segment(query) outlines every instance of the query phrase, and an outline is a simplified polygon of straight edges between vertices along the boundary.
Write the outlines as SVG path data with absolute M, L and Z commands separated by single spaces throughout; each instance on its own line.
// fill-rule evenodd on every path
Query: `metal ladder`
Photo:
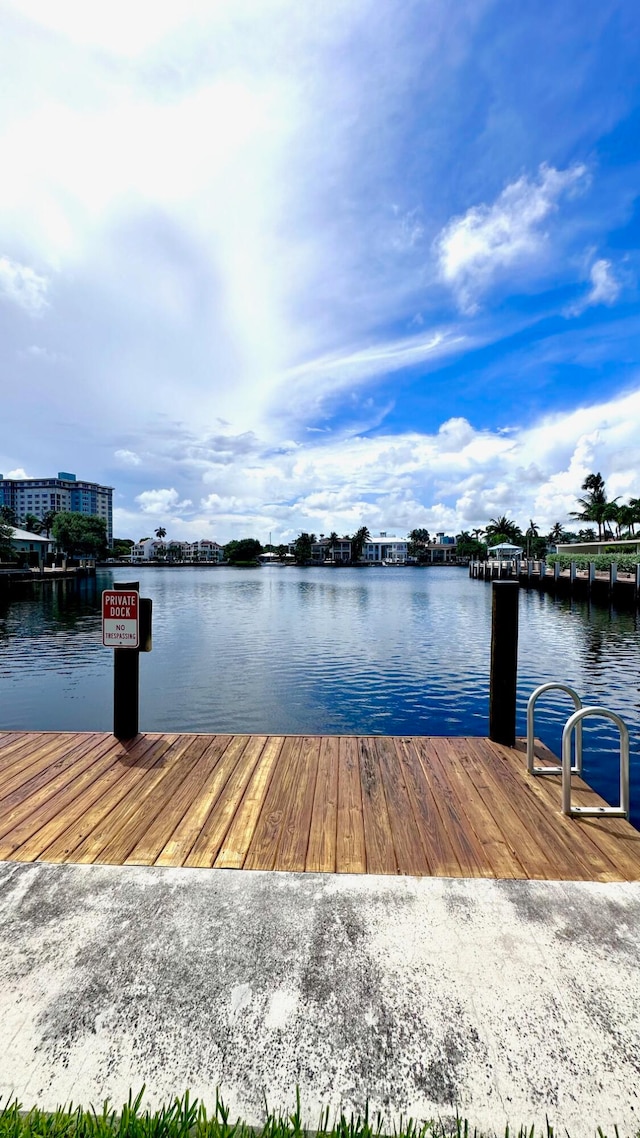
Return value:
M 628 818 L 630 797 L 629 782 L 629 735 L 627 726 L 618 714 L 600 706 L 585 706 L 573 688 L 564 683 L 550 682 L 539 686 L 531 695 L 527 704 L 527 770 L 533 776 L 562 775 L 562 812 L 569 816 L 607 816 Z M 583 754 L 582 724 L 584 719 L 592 716 L 604 717 L 614 722 L 618 728 L 620 737 L 620 805 L 616 807 L 581 807 L 571 805 L 571 774 L 582 775 Z M 534 739 L 535 706 L 539 696 L 551 690 L 562 691 L 570 696 L 576 709 L 566 722 L 562 736 L 562 756 L 561 765 L 535 766 Z M 572 764 L 572 749 L 576 758 Z

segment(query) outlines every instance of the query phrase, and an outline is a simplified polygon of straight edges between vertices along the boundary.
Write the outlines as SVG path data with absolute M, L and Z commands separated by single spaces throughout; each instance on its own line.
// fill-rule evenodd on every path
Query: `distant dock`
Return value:
M 527 560 L 500 561 L 491 559 L 486 561 L 472 561 L 469 565 L 469 577 L 485 581 L 506 580 L 517 580 L 524 588 L 535 588 L 560 594 L 593 598 L 600 601 L 615 601 L 630 607 L 640 604 L 640 564 L 634 573 L 619 572 L 616 564 L 612 564 L 607 570 L 596 570 L 595 563 L 590 563 L 587 568 L 579 567 L 573 562 L 569 568 L 561 569 L 558 564 L 548 565 L 545 561 Z
M 640 881 L 640 832 L 622 818 L 570 818 L 562 814 L 559 777 L 536 778 L 527 774 L 523 742 L 511 749 L 483 738 L 157 734 L 145 733 L 124 744 L 107 733 L 0 732 L 0 860 L 170 866 L 476 878 L 612 881 Z M 587 784 L 575 778 L 574 799 L 578 805 L 605 805 Z M 548 750 L 537 744 L 539 762 L 557 762 Z

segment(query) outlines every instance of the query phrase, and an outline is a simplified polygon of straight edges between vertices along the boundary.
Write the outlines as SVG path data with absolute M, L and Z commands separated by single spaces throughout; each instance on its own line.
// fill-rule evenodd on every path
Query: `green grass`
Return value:
M 317 1138 L 382 1138 L 386 1135 L 380 1115 L 371 1120 L 367 1109 L 363 1115 L 338 1115 L 332 1118 L 327 1107 L 316 1126 L 309 1127 L 302 1119 L 299 1091 L 296 1091 L 296 1109 L 290 1114 L 274 1113 L 265 1102 L 265 1121 L 256 1128 L 240 1120 L 231 1121 L 227 1107 L 217 1093 L 214 1110 L 208 1114 L 203 1104 L 187 1094 L 154 1112 L 142 1108 L 143 1089 L 135 1099 L 130 1093 L 128 1102 L 117 1112 L 107 1100 L 100 1110 L 69 1107 L 47 1112 L 34 1108 L 26 1112 L 15 1099 L 0 1106 L 0 1138 Z M 459 1117 L 447 1123 L 440 1120 L 416 1123 L 412 1120 L 402 1120 L 391 1132 L 392 1138 L 490 1138 L 488 1132 L 479 1130 Z M 522 1127 L 516 1130 L 506 1126 L 503 1138 L 563 1138 L 570 1138 L 566 1130 L 557 1131 L 547 1122 L 544 1128 Z M 607 1135 L 599 1126 L 593 1133 L 599 1138 L 626 1138 L 616 1128 Z

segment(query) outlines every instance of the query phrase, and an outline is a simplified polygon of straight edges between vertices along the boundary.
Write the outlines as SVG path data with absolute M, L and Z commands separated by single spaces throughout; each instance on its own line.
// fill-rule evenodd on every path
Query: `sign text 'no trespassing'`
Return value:
M 109 647 L 122 647 L 139 648 L 139 592 L 132 590 L 113 590 L 105 590 L 102 594 L 102 617 L 103 645 Z

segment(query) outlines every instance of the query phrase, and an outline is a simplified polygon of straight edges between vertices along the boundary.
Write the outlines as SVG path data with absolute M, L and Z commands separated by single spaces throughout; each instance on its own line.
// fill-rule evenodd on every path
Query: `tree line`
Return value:
M 12 533 L 15 528 L 23 528 L 28 532 L 48 538 L 52 536 L 58 548 L 69 556 L 94 557 L 104 557 L 109 547 L 107 537 L 107 524 L 104 518 L 71 511 L 47 511 L 40 520 L 32 514 L 27 514 L 22 527 L 18 527 L 15 511 L 11 508 L 3 505 L 0 509 L 0 558 L 7 560 L 13 555 Z
M 484 526 L 462 531 L 456 535 L 456 554 L 462 558 L 485 557 L 492 546 L 506 542 L 522 547 L 529 558 L 543 557 L 550 544 L 614 540 L 635 536 L 635 525 L 640 526 L 640 498 L 631 497 L 623 503 L 618 496 L 609 500 L 604 479 L 599 472 L 588 474 L 581 486 L 582 494 L 577 501 L 578 509 L 569 514 L 570 518 L 583 523 L 592 523 L 573 531 L 556 521 L 546 534 L 532 518 L 524 529 L 514 520 L 505 515 L 490 519 Z M 100 517 L 67 511 L 46 511 L 41 519 L 28 512 L 22 525 L 27 531 L 53 537 L 57 546 L 69 556 L 105 556 L 108 550 L 106 521 Z M 262 545 L 257 538 L 249 537 L 229 542 L 223 546 L 225 560 L 232 564 L 253 563 L 263 551 L 274 553 L 283 559 L 289 554 L 289 544 Z M 365 543 L 372 539 L 368 527 L 362 526 L 351 535 L 340 536 L 334 531 L 326 538 L 320 535 L 331 558 L 340 541 L 351 542 L 351 563 L 357 563 L 362 556 Z M 425 527 L 411 529 L 407 536 L 409 557 L 421 564 L 430 558 L 431 535 Z M 15 510 L 6 506 L 0 506 L 0 559 L 8 560 L 12 553 L 11 533 L 13 528 L 18 528 Z M 318 540 L 313 532 L 301 532 L 293 544 L 293 554 L 297 564 L 306 564 L 312 559 L 312 547 Z M 129 558 L 134 542 L 130 539 L 114 539 L 110 551 L 116 557 Z M 167 535 L 166 527 L 160 526 L 153 532 L 160 541 Z

